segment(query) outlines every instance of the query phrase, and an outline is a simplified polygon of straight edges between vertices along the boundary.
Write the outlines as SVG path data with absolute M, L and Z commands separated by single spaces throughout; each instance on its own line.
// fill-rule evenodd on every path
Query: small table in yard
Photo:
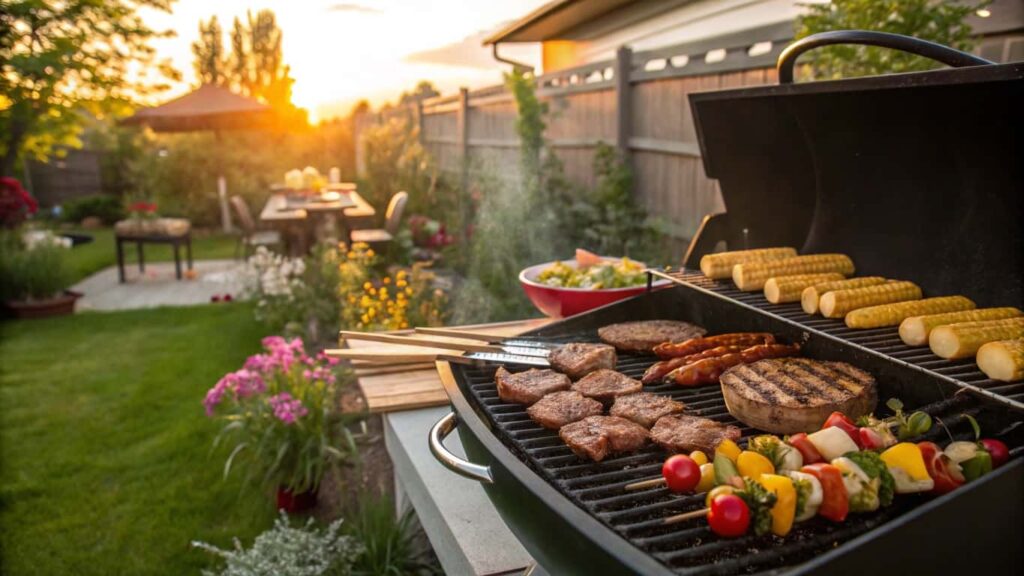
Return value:
M 291 203 L 285 193 L 272 194 L 261 211 L 259 218 L 263 224 L 285 229 L 305 236 L 310 234 L 316 215 L 342 215 L 341 224 L 347 231 L 358 227 L 372 221 L 375 211 L 373 207 L 355 191 L 354 185 L 343 185 L 335 191 L 340 195 L 334 201 L 315 201 L 303 203 Z
M 160 219 L 153 221 L 144 221 L 136 223 L 129 220 L 118 222 L 115 226 L 115 238 L 119 278 L 120 283 L 125 283 L 124 252 L 123 243 L 136 243 L 137 249 L 139 271 L 144 272 L 145 268 L 143 244 L 147 243 L 158 244 L 169 244 L 173 247 L 176 276 L 178 280 L 182 279 L 181 262 L 179 248 L 184 245 L 186 253 L 187 265 L 189 270 L 193 270 L 193 264 L 190 229 L 190 223 L 186 220 L 170 219 Z

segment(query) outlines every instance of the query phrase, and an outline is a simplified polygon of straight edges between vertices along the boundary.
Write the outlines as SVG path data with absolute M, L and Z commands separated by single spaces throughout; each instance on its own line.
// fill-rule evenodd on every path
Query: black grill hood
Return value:
M 690 94 L 706 175 L 719 179 L 727 213 L 706 218 L 688 253 L 686 265 L 692 267 L 722 239 L 731 250 L 789 244 L 805 252 L 843 252 L 856 262 L 859 275 L 879 275 L 918 282 L 927 295 L 965 294 L 982 306 L 1024 304 L 1024 62 L 835 81 L 780 85 Z

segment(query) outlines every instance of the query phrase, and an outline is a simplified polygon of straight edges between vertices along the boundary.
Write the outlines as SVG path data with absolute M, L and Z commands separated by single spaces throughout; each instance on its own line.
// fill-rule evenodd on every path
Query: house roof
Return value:
M 600 17 L 620 7 L 636 2 L 638 0 L 555 0 L 544 5 L 522 18 L 504 27 L 484 40 L 485 46 L 502 42 L 536 42 L 554 39 L 563 33 L 581 24 Z

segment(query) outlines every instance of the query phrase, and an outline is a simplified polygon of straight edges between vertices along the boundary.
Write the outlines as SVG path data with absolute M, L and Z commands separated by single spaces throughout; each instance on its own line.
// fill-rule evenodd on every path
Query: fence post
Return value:
M 464 87 L 459 89 L 459 105 L 457 119 L 457 141 L 460 157 L 460 178 L 459 211 L 460 223 L 458 232 L 460 245 L 465 247 L 468 239 L 466 231 L 469 220 L 469 147 L 468 143 L 469 129 L 469 90 Z
M 627 46 L 620 46 L 616 52 L 614 73 L 617 121 L 616 126 L 616 146 L 622 158 L 627 162 L 629 157 L 629 140 L 631 133 L 631 97 L 630 76 L 632 64 L 632 50 Z
M 415 101 L 415 107 L 414 111 L 415 117 L 415 124 L 417 131 L 417 139 L 421 144 L 424 143 L 423 132 L 424 125 L 423 118 L 423 102 L 420 98 Z

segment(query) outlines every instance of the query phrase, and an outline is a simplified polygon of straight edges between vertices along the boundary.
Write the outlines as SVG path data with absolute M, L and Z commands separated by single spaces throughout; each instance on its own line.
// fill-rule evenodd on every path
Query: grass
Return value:
M 275 513 L 270 495 L 240 487 L 239 476 L 222 481 L 223 454 L 209 452 L 216 425 L 204 416 L 201 401 L 207 389 L 226 371 L 237 369 L 248 355 L 257 351 L 262 331 L 247 304 L 235 304 L 97 314 L 0 323 L 0 574 L 186 574 L 211 565 L 211 556 L 188 545 L 197 538 L 226 548 L 234 535 L 247 542 L 271 524 Z
M 75 282 L 116 263 L 116 251 L 113 230 L 109 229 L 79 231 L 77 232 L 94 236 L 93 242 L 74 247 L 69 253 L 69 264 L 73 271 Z M 193 233 L 192 244 L 194 260 L 213 259 L 230 259 L 234 257 L 236 237 L 221 233 L 202 235 Z M 146 244 L 144 248 L 146 262 L 173 261 L 173 252 L 171 246 L 160 244 Z M 126 244 L 125 249 L 125 263 L 136 263 L 136 249 L 134 244 Z M 180 256 L 185 259 L 183 247 Z

